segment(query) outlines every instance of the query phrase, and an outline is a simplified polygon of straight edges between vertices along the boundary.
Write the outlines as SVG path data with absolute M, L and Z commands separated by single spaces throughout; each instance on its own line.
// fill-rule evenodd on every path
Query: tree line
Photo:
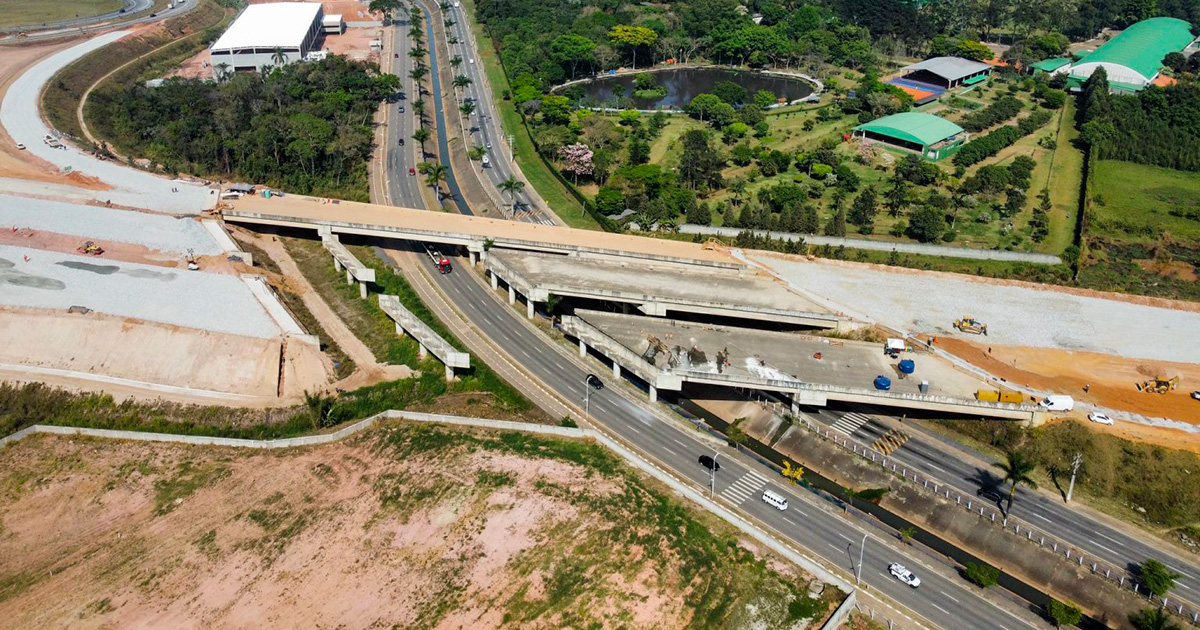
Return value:
M 373 146 L 372 118 L 381 100 L 399 88 L 399 78 L 378 72 L 377 66 L 332 55 L 322 61 L 287 64 L 255 73 L 238 73 L 221 82 L 174 77 L 153 88 L 139 82 L 96 92 L 89 101 L 88 122 L 117 150 L 126 155 L 143 157 L 170 172 L 190 172 L 213 178 L 245 180 L 283 188 L 296 193 L 326 195 L 365 201 L 367 197 L 366 165 Z
M 1189 171 L 1200 171 L 1200 81 L 1193 75 L 1185 75 L 1174 85 L 1163 88 L 1151 86 L 1134 95 L 1110 94 L 1106 72 L 1101 67 L 1084 84 L 1078 111 L 1082 137 L 1091 145 L 1097 158 L 1127 161 Z

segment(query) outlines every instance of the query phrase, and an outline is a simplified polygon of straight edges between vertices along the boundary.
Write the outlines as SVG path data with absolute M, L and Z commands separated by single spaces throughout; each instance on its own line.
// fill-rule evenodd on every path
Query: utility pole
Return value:
M 864 533 L 863 539 L 860 545 L 860 556 L 858 564 L 856 567 L 856 586 L 860 585 L 861 571 L 863 560 L 863 554 L 865 550 L 865 544 L 868 534 Z
M 1078 451 L 1073 458 L 1071 466 L 1071 477 L 1068 490 L 1066 497 L 1066 502 L 1070 502 L 1071 500 L 1075 483 L 1077 471 L 1083 461 L 1082 454 Z

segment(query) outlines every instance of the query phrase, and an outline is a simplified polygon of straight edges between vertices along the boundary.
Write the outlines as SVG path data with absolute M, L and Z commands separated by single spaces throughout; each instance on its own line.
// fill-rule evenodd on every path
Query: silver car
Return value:
M 897 579 L 913 588 L 919 587 L 921 583 L 920 579 L 902 565 L 898 563 L 891 563 L 888 568 L 890 573 Z

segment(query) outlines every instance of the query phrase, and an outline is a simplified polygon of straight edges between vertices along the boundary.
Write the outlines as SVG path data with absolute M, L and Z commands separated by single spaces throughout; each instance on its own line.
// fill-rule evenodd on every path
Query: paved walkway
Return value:
M 801 239 L 807 244 L 824 246 L 825 245 L 879 251 L 896 251 L 902 253 L 983 260 L 1007 261 L 1049 265 L 1057 265 L 1063 262 L 1058 256 L 1023 252 L 981 249 L 914 243 L 899 243 L 873 240 L 790 233 L 753 229 L 749 231 L 758 236 L 763 236 L 790 241 Z M 684 224 L 679 227 L 679 232 L 686 234 L 698 234 L 733 237 L 746 230 L 737 228 L 706 226 L 691 224 Z

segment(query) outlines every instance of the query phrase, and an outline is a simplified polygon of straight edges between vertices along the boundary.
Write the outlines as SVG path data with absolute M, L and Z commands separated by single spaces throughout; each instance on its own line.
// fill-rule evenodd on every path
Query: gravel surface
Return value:
M 1200 314 L 1056 292 L 919 273 L 895 273 L 881 270 L 785 260 L 774 256 L 756 255 L 751 259 L 771 267 L 790 283 L 886 325 L 907 331 L 991 341 L 1002 344 L 1105 353 L 1131 358 L 1184 362 L 1197 362 L 1197 335 L 1200 330 Z M 987 338 L 955 332 L 952 321 L 969 314 L 988 324 Z
M 28 151 L 65 171 L 76 171 L 99 178 L 114 189 L 94 192 L 95 198 L 123 206 L 195 214 L 215 206 L 217 199 L 213 189 L 197 185 L 173 181 L 109 161 L 103 161 L 73 148 L 57 149 L 45 144 L 44 137 L 51 132 L 39 115 L 38 98 L 44 86 L 58 71 L 87 54 L 130 33 L 130 31 L 118 31 L 96 37 L 52 56 L 36 64 L 11 84 L 0 107 L 0 121 L 15 142 L 25 144 Z
M 217 332 L 263 338 L 271 338 L 281 333 L 245 284 L 238 276 L 210 273 L 184 271 L 11 246 L 0 246 L 0 304 L 64 310 L 76 304 L 104 313 Z
M 204 227 L 194 219 L 174 217 L 53 201 L 0 195 L 0 228 L 16 227 L 64 234 L 77 235 L 86 240 L 113 241 L 142 245 L 152 249 L 185 255 L 190 247 L 198 255 L 220 255 L 223 251 Z

